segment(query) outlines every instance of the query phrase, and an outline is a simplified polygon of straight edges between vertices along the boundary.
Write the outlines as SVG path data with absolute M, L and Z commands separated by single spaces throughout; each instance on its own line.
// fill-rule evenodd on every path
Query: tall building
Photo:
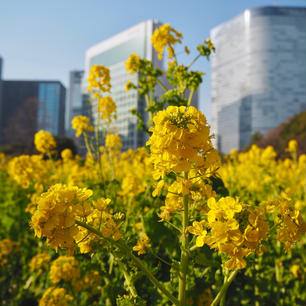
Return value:
M 211 37 L 217 51 L 212 57 L 212 76 L 211 93 L 212 129 L 215 134 L 218 150 L 228 154 L 232 148 L 240 149 L 249 143 L 252 135 L 258 132 L 262 134 L 275 127 L 297 113 L 306 108 L 306 8 L 288 7 L 262 7 L 247 10 L 233 19 L 218 26 L 211 31 Z
M 130 109 L 135 108 L 141 113 L 143 117 L 147 120 L 145 111 L 145 98 L 139 97 L 136 90 L 131 90 L 127 92 L 124 87 L 128 80 L 137 84 L 138 74 L 131 75 L 127 72 L 124 64 L 132 53 L 135 53 L 141 57 L 152 61 L 154 66 L 162 67 L 162 62 L 158 60 L 157 55 L 151 43 L 151 36 L 156 28 L 160 25 L 157 21 L 149 20 L 137 25 L 93 46 L 86 51 L 85 68 L 85 75 L 84 79 L 87 80 L 91 66 L 95 64 L 104 65 L 110 68 L 111 80 L 112 87 L 111 91 L 111 95 L 117 106 L 117 114 L 118 118 L 114 125 L 121 137 L 123 145 L 123 150 L 130 148 L 136 148 L 145 145 L 148 136 L 142 131 L 136 131 L 137 121 L 136 117 L 129 112 Z M 85 82 L 84 87 L 84 92 L 86 92 L 87 85 Z M 95 112 L 93 112 L 93 117 L 96 118 Z
M 83 113 L 83 109 L 82 86 L 82 82 L 84 74 L 84 71 L 80 71 L 74 70 L 75 71 L 70 71 L 69 78 L 69 82 L 68 97 L 66 103 L 66 111 L 65 126 L 66 134 L 70 136 L 72 134 L 73 134 L 71 123 L 72 119 L 76 116 L 84 114 Z
M 50 132 L 54 135 L 64 135 L 65 97 L 65 87 L 58 81 L 11 81 L 4 80 L 2 83 L 2 97 L 0 100 L 0 145 L 16 142 L 30 142 L 33 138 L 34 133 L 42 129 Z

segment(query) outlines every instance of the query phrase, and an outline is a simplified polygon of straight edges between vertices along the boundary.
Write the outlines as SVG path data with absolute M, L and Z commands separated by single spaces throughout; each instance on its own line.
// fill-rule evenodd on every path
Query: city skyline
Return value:
M 169 23 L 183 33 L 184 37 L 183 43 L 189 46 L 192 54 L 195 54 L 196 45 L 209 36 L 209 31 L 215 26 L 241 13 L 247 8 L 272 5 L 287 6 L 305 6 L 305 1 L 293 0 L 265 1 L 260 0 L 252 1 L 244 1 L 240 0 L 221 10 L 223 1 L 215 1 L 211 3 L 203 3 L 203 1 L 193 1 L 188 5 L 182 1 L 169 1 L 165 3 L 158 0 L 152 4 L 135 1 L 131 4 L 120 1 L 112 4 L 95 1 L 91 2 L 91 6 L 85 3 L 68 1 L 64 3 L 57 1 L 50 3 L 40 3 L 36 1 L 24 3 L 17 2 L 19 8 L 16 12 L 16 0 L 9 3 L 1 3 L 0 10 L 5 13 L 0 20 L 0 26 L 3 32 L 0 38 L 0 55 L 4 58 L 3 79 L 11 80 L 18 79 L 59 79 L 67 88 L 69 72 L 73 70 L 84 70 L 84 53 L 89 47 L 147 19 L 157 19 L 164 23 Z M 200 89 L 200 108 L 209 118 L 210 86 L 210 64 L 203 59 L 194 66 L 195 69 L 205 71 L 206 75 Z M 187 57 L 181 54 L 180 58 L 185 61 Z

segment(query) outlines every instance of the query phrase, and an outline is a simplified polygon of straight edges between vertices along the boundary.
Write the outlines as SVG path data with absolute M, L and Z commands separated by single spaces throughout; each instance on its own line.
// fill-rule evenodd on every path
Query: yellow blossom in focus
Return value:
M 76 218 L 82 215 L 86 206 L 86 202 L 92 194 L 92 190 L 82 189 L 76 187 L 59 184 L 51 186 L 47 192 L 42 194 L 37 203 L 37 209 L 31 219 L 31 225 L 35 232 L 36 236 L 40 237 L 44 236 L 47 237 L 47 244 L 56 249 L 60 247 L 68 250 L 69 253 L 72 253 L 75 246 L 74 237 L 78 232 L 78 228 L 75 223 Z
M 194 221 L 192 226 L 190 226 L 187 228 L 189 232 L 197 236 L 196 241 L 196 245 L 197 247 L 201 247 L 203 246 L 205 242 L 205 238 L 207 234 L 207 232 L 204 228 L 204 226 L 206 223 L 205 221 L 201 221 L 201 222 Z
M 203 114 L 192 106 L 187 108 L 183 106 L 179 107 L 173 106 L 169 106 L 166 110 L 158 112 L 153 119 L 155 125 L 149 130 L 153 133 L 146 145 L 150 145 L 151 155 L 151 159 L 155 169 L 153 176 L 156 179 L 172 171 L 177 172 L 188 171 L 195 169 L 205 175 L 209 176 L 218 168 L 220 161 L 218 153 L 213 147 L 211 142 L 210 129 Z
M 52 134 L 49 132 L 41 130 L 34 135 L 34 143 L 37 150 L 38 151 L 44 154 L 50 152 L 50 150 L 55 148 L 56 147 L 56 143 L 54 138 Z
M 73 118 L 72 123 L 72 128 L 76 130 L 76 137 L 78 137 L 85 131 L 91 132 L 94 131 L 94 127 L 90 124 L 90 118 L 80 115 L 82 116 L 77 116 Z

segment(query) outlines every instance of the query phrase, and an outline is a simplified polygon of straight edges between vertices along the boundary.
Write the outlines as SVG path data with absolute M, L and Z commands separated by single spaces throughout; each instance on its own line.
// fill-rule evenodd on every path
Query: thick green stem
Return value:
M 236 271 L 233 271 L 221 288 L 219 292 L 213 301 L 210 305 L 211 306 L 217 306 L 218 304 L 226 293 L 228 288 L 236 276 L 239 270 L 234 270 Z M 224 297 L 223 303 L 225 303 L 225 299 Z
M 178 299 L 173 296 L 164 286 L 163 284 L 159 282 L 148 268 L 144 265 L 140 259 L 133 255 L 132 251 L 122 242 L 124 241 L 116 241 L 109 238 L 105 238 L 100 231 L 97 230 L 93 227 L 89 225 L 84 222 L 76 220 L 76 224 L 83 227 L 105 240 L 118 247 L 122 252 L 123 253 L 131 259 L 134 263 L 148 278 L 160 291 L 162 293 L 166 296 L 167 296 L 170 301 L 177 306 L 182 306 Z
M 181 304 L 184 306 L 186 305 L 186 283 L 188 266 L 189 252 L 189 245 L 187 228 L 189 224 L 188 205 L 188 195 L 184 195 L 183 200 L 183 209 L 182 224 L 182 228 L 183 236 L 182 234 L 181 253 L 180 273 L 179 282 L 179 293 L 178 298 Z

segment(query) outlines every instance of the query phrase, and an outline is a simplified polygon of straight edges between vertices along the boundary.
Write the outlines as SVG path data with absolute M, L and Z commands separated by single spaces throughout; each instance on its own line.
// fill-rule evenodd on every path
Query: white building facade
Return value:
M 158 66 L 162 69 L 162 62 L 158 60 L 157 55 L 153 48 L 151 41 L 151 36 L 156 28 L 161 25 L 157 21 L 149 20 L 137 25 L 93 46 L 86 51 L 84 83 L 84 90 L 86 92 L 88 75 L 92 65 L 103 65 L 109 67 L 111 78 L 111 95 L 117 106 L 117 115 L 118 119 L 113 124 L 115 129 L 120 136 L 123 144 L 123 150 L 130 148 L 135 149 L 146 144 L 147 136 L 143 131 L 136 130 L 137 123 L 137 118 L 128 111 L 134 108 L 141 113 L 145 120 L 147 120 L 144 110 L 146 108 L 145 101 L 142 97 L 139 97 L 136 90 L 126 91 L 124 86 L 129 80 L 137 85 L 138 75 L 136 74 L 132 75 L 127 72 L 124 64 L 132 53 L 135 53 L 142 58 L 152 61 L 154 66 Z M 96 115 L 93 111 L 93 118 L 95 121 Z
M 216 137 L 216 144 L 219 150 L 225 153 L 229 153 L 231 149 L 241 149 L 249 144 L 252 135 L 258 132 L 263 134 L 306 108 L 306 8 L 278 7 L 262 7 L 248 10 L 235 18 L 218 26 L 211 31 L 211 37 L 217 51 L 212 57 L 211 106 L 212 129 Z

